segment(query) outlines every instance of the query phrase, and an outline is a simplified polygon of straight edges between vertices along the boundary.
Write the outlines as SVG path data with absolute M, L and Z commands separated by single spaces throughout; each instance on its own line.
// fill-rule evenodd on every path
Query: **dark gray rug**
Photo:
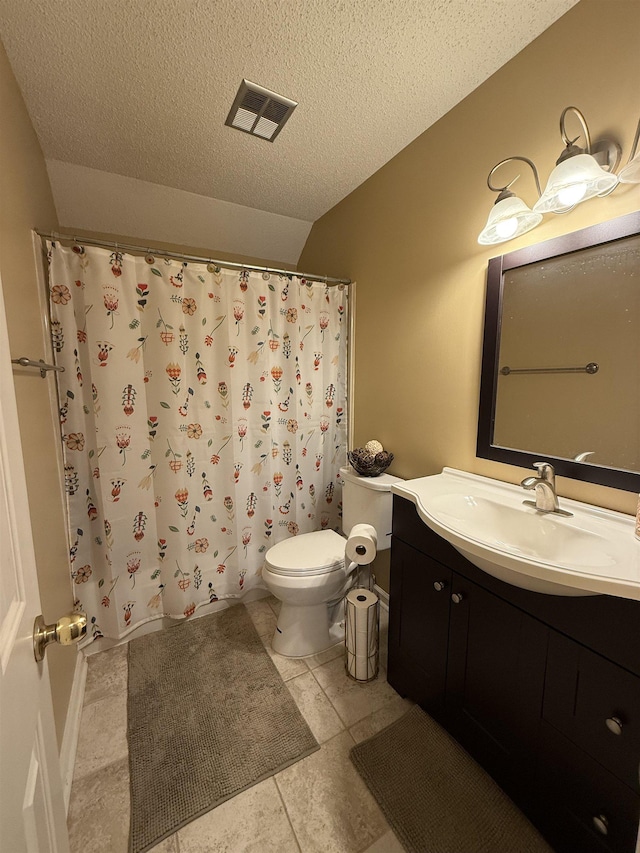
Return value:
M 401 719 L 366 741 L 353 747 L 350 754 L 352 761 L 378 803 L 401 843 L 409 853 L 539 853 L 552 853 L 551 849 L 526 818 L 491 778 L 452 737 L 416 705 Z
M 129 643 L 128 730 L 131 800 L 130 853 L 142 853 L 189 822 L 246 789 L 320 748 L 263 646 L 245 607 L 241 605 L 136 639 Z

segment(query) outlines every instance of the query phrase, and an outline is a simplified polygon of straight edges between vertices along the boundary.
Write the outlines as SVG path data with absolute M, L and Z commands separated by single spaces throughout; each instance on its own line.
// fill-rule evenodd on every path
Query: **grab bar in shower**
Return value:
M 45 379 L 47 371 L 53 371 L 64 372 L 65 368 L 62 366 L 58 366 L 47 364 L 41 359 L 37 361 L 24 357 L 19 357 L 21 358 L 12 359 L 11 362 L 22 367 L 33 367 L 39 369 L 41 377 Z
M 501 368 L 500 372 L 502 375 L 521 374 L 563 373 L 586 373 L 592 375 L 598 372 L 599 368 L 598 364 L 594 362 L 590 362 L 586 366 L 574 367 L 542 368 L 520 368 L 516 369 L 505 366 Z

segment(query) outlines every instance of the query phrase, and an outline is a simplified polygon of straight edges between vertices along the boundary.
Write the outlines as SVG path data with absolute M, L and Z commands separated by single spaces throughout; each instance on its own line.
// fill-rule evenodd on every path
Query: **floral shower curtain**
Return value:
M 299 278 L 133 255 L 87 246 L 67 247 L 48 241 L 52 334 L 57 363 L 65 368 L 58 381 L 69 525 L 71 572 L 78 603 L 90 618 L 93 636 L 119 638 L 139 624 L 159 616 L 190 617 L 201 604 L 239 596 L 263 583 L 260 576 L 266 549 L 283 538 L 313 530 L 338 527 L 341 492 L 338 469 L 346 460 L 346 287 L 307 282 Z

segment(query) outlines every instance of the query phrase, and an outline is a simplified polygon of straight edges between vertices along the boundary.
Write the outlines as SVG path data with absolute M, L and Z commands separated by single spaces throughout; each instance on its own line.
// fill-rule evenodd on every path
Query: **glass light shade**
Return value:
M 640 183 L 640 152 L 619 172 L 618 178 L 621 183 Z
M 494 204 L 484 228 L 477 239 L 481 245 L 491 245 L 500 243 L 530 231 L 542 221 L 542 214 L 533 212 L 521 199 L 515 196 L 502 199 Z
M 619 180 L 617 176 L 604 170 L 590 154 L 578 154 L 562 161 L 553 170 L 542 195 L 533 207 L 533 211 L 539 213 L 564 212 L 578 203 L 599 195 L 605 195 L 615 187 Z

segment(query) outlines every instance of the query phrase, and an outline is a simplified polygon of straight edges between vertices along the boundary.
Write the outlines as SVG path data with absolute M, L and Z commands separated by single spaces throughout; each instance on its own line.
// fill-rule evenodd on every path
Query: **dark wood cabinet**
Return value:
M 520 770 L 535 755 L 534 744 L 543 698 L 548 629 L 536 620 L 461 575 L 454 572 L 453 576 L 446 686 L 446 707 L 448 727 L 460 742 L 504 785 L 509 784 L 511 790 L 526 786 L 530 778 Z
M 640 719 L 640 679 L 629 672 L 563 635 L 553 632 L 550 643 L 543 717 L 577 746 L 589 754 L 633 790 L 639 793 Z
M 640 603 L 606 596 L 572 597 L 549 596 L 515 588 L 480 571 L 422 522 L 412 502 L 394 496 L 390 599 L 388 681 L 400 694 L 413 699 L 437 719 L 498 782 L 561 853 L 634 853 L 640 815 Z
M 444 710 L 444 701 L 448 648 L 449 618 L 452 572 L 399 539 L 394 545 L 394 571 L 392 575 L 390 595 L 397 604 L 389 614 L 389 645 L 395 650 L 389 655 L 388 668 L 389 680 L 401 694 L 410 696 L 439 720 Z M 414 593 L 419 587 L 420 595 Z
M 541 792 L 541 816 L 538 824 L 545 833 L 556 850 L 579 853 L 634 853 L 638 827 L 638 795 L 584 751 L 578 748 L 552 726 L 542 722 L 539 740 L 539 760 L 535 768 L 538 787 Z

